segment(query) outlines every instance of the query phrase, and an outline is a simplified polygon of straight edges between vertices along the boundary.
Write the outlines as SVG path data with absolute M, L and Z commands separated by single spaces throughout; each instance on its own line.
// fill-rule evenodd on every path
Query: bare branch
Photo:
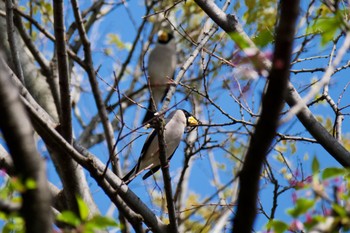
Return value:
M 298 118 L 304 126 L 310 133 L 325 149 L 328 153 L 332 156 L 341 164 L 345 167 L 350 167 L 350 153 L 336 140 L 331 136 L 328 132 L 316 119 L 305 104 L 300 110 L 297 116 Z M 256 47 L 249 37 L 244 33 L 242 27 L 235 18 L 237 17 L 233 15 L 223 16 L 224 12 L 218 12 L 220 9 L 211 4 L 216 4 L 212 1 L 196 0 L 195 1 L 215 22 L 229 34 L 233 32 L 237 32 L 248 42 L 251 47 L 256 49 Z M 289 106 L 291 107 L 299 103 L 302 99 L 290 81 L 288 84 L 288 92 L 285 99 Z M 266 69 L 269 70 L 271 66 L 270 61 L 263 56 L 256 55 L 258 56 L 260 63 L 264 64 Z
M 52 219 L 49 215 L 51 202 L 49 192 L 45 168 L 43 161 L 35 146 L 31 124 L 22 105 L 21 106 L 18 90 L 14 87 L 9 78 L 11 74 L 6 71 L 6 62 L 0 57 L 0 70 L 2 71 L 0 75 L 0 110 L 1 114 L 0 121 L 0 126 L 5 139 L 13 159 L 16 172 L 25 186 L 29 182 L 34 182 L 35 187 L 26 187 L 26 190 L 22 193 L 23 199 L 23 205 L 22 209 L 26 226 L 26 232 L 51 232 L 52 226 Z
M 115 175 L 112 171 L 108 169 L 105 174 L 105 176 L 103 176 L 105 165 L 93 155 L 84 148 L 77 144 L 73 147 L 64 140 L 61 135 L 57 133 L 54 129 L 50 127 L 50 124 L 41 119 L 31 105 L 24 101 L 24 103 L 33 121 L 37 131 L 42 137 L 46 143 L 47 143 L 52 147 L 56 148 L 59 153 L 68 155 L 85 168 L 101 187 L 111 200 L 119 207 L 124 207 L 120 209 L 126 217 L 131 215 L 126 213 L 131 210 L 125 209 L 129 206 L 134 212 L 139 214 L 143 217 L 143 221 L 155 232 L 165 232 L 166 227 L 140 199 L 123 183 L 119 177 Z M 120 202 L 119 196 L 127 205 L 127 206 Z M 132 222 L 136 220 L 127 219 Z
M 64 190 L 65 200 L 72 209 L 76 204 L 76 200 L 75 195 L 71 195 L 74 193 L 80 195 L 89 206 L 91 213 L 91 215 L 99 212 L 95 204 L 92 199 L 84 173 L 81 167 L 65 154 L 56 153 L 56 147 L 51 148 L 47 148 L 53 152 L 51 155 L 54 163 L 57 169 L 63 184 Z M 3 72 L 9 73 L 12 80 L 16 85 L 20 92 L 22 102 L 26 104 L 31 106 L 31 108 L 35 109 L 36 114 L 48 124 L 52 128 L 56 128 L 58 125 L 52 118 L 33 98 L 23 85 L 18 79 L 9 67 L 5 64 L 3 67 Z
M 72 143 L 72 119 L 71 110 L 72 108 L 71 103 L 70 86 L 70 82 L 67 51 L 66 44 L 66 39 L 64 21 L 64 10 L 63 1 L 59 0 L 53 1 L 54 23 L 54 28 L 56 40 L 56 50 L 58 69 L 59 76 L 60 96 L 61 109 L 60 114 L 60 123 L 61 125 L 60 130 L 63 136 L 67 141 L 68 143 Z
M 249 146 L 242 169 L 240 173 L 240 189 L 238 197 L 238 204 L 236 214 L 233 221 L 233 228 L 232 232 L 240 233 L 252 231 L 255 218 L 259 187 L 260 174 L 270 146 L 277 130 L 280 113 L 284 105 L 284 97 L 286 92 L 289 79 L 289 70 L 291 59 L 296 20 L 299 12 L 299 1 L 295 0 L 287 0 L 281 2 L 281 6 L 280 19 L 276 34 L 273 61 L 271 70 L 268 78 L 269 82 L 266 92 L 262 100 L 262 106 L 261 115 L 257 123 L 254 133 L 251 138 Z
M 19 58 L 18 48 L 18 44 L 16 41 L 15 30 L 13 18 L 13 10 L 14 6 L 12 0 L 6 0 L 6 15 L 7 29 L 8 39 L 11 51 L 12 59 L 12 61 L 14 65 L 15 72 L 17 76 L 21 81 L 23 83 L 25 82 L 22 67 Z
M 172 188 L 171 179 L 169 171 L 169 163 L 167 160 L 166 148 L 166 144 L 164 134 L 164 130 L 165 122 L 163 117 L 162 116 L 156 120 L 155 130 L 157 130 L 159 149 L 159 158 L 162 172 L 163 176 L 164 186 L 166 197 L 167 206 L 169 217 L 170 223 L 169 228 L 169 232 L 173 233 L 177 233 L 178 229 L 175 208 L 174 201 L 172 192 Z
M 76 19 L 77 26 L 82 42 L 84 50 L 85 57 L 86 71 L 87 71 L 94 98 L 99 114 L 104 130 L 105 135 L 109 153 L 109 158 L 113 158 L 114 154 L 113 149 L 114 140 L 113 133 L 113 129 L 111 124 L 108 118 L 108 113 L 107 115 L 106 107 L 102 99 L 96 78 L 96 74 L 93 65 L 90 43 L 87 36 L 82 20 L 81 14 L 80 14 L 78 2 L 76 0 L 72 0 L 72 5 L 75 19 Z M 118 176 L 120 171 L 117 171 Z

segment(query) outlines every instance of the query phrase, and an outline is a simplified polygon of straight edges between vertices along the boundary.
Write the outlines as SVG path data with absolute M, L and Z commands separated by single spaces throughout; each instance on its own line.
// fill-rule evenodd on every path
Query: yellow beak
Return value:
M 199 121 L 195 118 L 193 116 L 189 116 L 191 117 L 188 117 L 188 126 L 193 127 L 198 126 L 200 123 L 200 121 Z

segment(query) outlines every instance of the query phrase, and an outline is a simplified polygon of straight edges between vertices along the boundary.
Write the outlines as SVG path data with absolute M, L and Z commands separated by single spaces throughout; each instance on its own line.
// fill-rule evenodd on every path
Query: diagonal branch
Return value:
M 129 208 L 136 213 L 142 216 L 142 221 L 155 232 L 165 232 L 166 227 L 143 202 L 122 182 L 120 178 L 113 173 L 110 169 L 107 169 L 104 176 L 105 164 L 101 162 L 98 158 L 90 153 L 84 148 L 77 144 L 74 144 L 74 147 L 66 142 L 50 125 L 50 122 L 47 122 L 40 117 L 29 103 L 25 101 L 23 101 L 29 113 L 37 132 L 50 147 L 56 148 L 59 153 L 68 155 L 85 168 L 108 196 L 112 202 L 116 205 L 123 214 L 131 223 L 135 223 L 136 219 L 140 222 L 141 218 L 131 212 Z M 128 216 L 132 216 L 132 219 L 129 219 Z M 123 202 L 127 204 L 126 206 Z
M 104 103 L 98 87 L 98 83 L 96 78 L 96 74 L 93 65 L 91 49 L 90 43 L 87 36 L 82 20 L 80 12 L 78 3 L 76 0 L 72 0 L 72 5 L 75 19 L 76 19 L 77 26 L 80 37 L 81 38 L 84 50 L 86 69 L 85 69 L 88 75 L 93 94 L 94 98 L 103 127 L 108 148 L 109 154 L 109 158 L 113 158 L 114 154 L 113 149 L 114 139 L 112 126 L 108 118 L 106 107 Z M 120 171 L 117 171 L 118 176 Z M 115 166 L 118 167 L 120 166 Z
M 21 209 L 25 220 L 26 232 L 30 233 L 41 232 L 50 232 L 52 225 L 52 219 L 49 214 L 51 202 L 44 163 L 36 148 L 31 124 L 21 103 L 18 91 L 10 81 L 10 74 L 6 72 L 0 72 L 0 110 L 1 114 L 0 121 L 0 127 L 10 151 L 14 164 L 16 172 L 24 185 L 30 182 L 34 182 L 35 187 L 28 187 L 22 192 L 23 204 Z M 6 70 L 6 62 L 0 57 L 0 70 Z
M 304 126 L 309 132 L 324 148 L 328 153 L 344 167 L 350 167 L 350 153 L 336 140 L 329 133 L 315 118 L 312 113 L 306 105 L 303 105 L 297 115 L 298 118 Z M 243 30 L 242 26 L 238 23 L 236 15 L 227 15 L 222 11 L 216 5 L 212 0 L 208 1 L 202 0 L 194 0 L 223 30 L 229 34 L 233 32 L 238 32 L 243 39 L 249 44 L 249 46 L 257 51 L 257 55 L 252 57 L 252 59 L 257 57 L 260 59 L 260 63 L 264 65 L 266 70 L 270 70 L 271 64 L 269 60 L 264 57 L 251 40 L 246 34 Z M 288 92 L 285 99 L 289 106 L 292 107 L 301 101 L 301 97 L 295 89 L 293 85 L 289 81 L 288 86 Z
M 55 43 L 56 42 L 56 38 L 42 26 L 41 26 L 39 22 L 38 22 L 30 16 L 26 14 L 17 8 L 14 9 L 15 13 L 24 18 L 33 25 L 44 35 L 51 41 Z M 85 69 L 85 65 L 84 63 L 77 54 L 73 52 L 70 48 L 67 48 L 67 52 L 70 57 L 71 58 L 83 68 Z
M 51 148 L 53 153 L 50 153 L 53 161 L 55 165 L 60 177 L 64 187 L 63 192 L 65 196 L 65 199 L 69 207 L 72 209 L 76 206 L 76 202 L 75 195 L 71 195 L 74 193 L 80 195 L 89 206 L 91 215 L 99 213 L 99 212 L 93 200 L 90 192 L 88 188 L 88 184 L 83 170 L 78 164 L 65 153 L 60 154 L 53 150 L 58 148 Z M 36 112 L 50 127 L 55 129 L 58 125 L 52 118 L 34 99 L 8 66 L 7 64 L 3 64 L 2 69 L 2 73 L 3 73 L 10 77 L 12 82 L 15 83 L 21 95 L 21 100 L 28 102 L 32 108 L 34 108 Z
M 12 79 L 21 93 L 21 100 L 28 112 L 35 128 L 39 135 L 49 144 L 48 146 L 55 148 L 59 154 L 69 156 L 63 158 L 71 158 L 84 167 L 102 188 L 109 197 L 133 226 L 137 229 L 140 229 L 140 222 L 144 221 L 147 226 L 157 233 L 165 232 L 166 227 L 153 213 L 127 186 L 123 184 L 119 177 L 114 174 L 109 168 L 104 176 L 102 176 L 106 165 L 100 161 L 97 157 L 90 153 L 84 148 L 75 142 L 73 146 L 65 141 L 60 134 L 58 134 L 54 127 L 58 125 L 53 120 L 35 101 L 26 90 L 15 75 L 11 71 L 9 67 L 5 64 L 5 66 L 1 67 L 3 72 L 7 72 L 9 77 Z M 96 210 L 90 209 L 91 212 L 96 213 Z M 85 183 L 84 179 L 79 182 Z M 138 214 L 133 214 L 133 211 Z M 143 216 L 141 219 L 139 215 Z M 127 204 L 126 206 L 123 202 Z

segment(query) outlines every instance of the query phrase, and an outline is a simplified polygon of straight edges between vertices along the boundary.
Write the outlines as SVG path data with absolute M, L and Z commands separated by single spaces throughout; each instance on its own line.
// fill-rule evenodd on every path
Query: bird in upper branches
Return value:
M 177 60 L 176 53 L 176 46 L 173 32 L 170 27 L 163 27 L 158 33 L 158 40 L 154 49 L 150 52 L 148 60 L 148 82 L 153 99 L 156 107 L 162 102 L 166 94 L 169 89 L 169 84 L 170 84 L 175 72 Z M 151 96 L 148 102 L 148 106 L 147 111 L 142 123 L 143 124 L 149 121 L 153 118 L 156 111 L 153 107 Z

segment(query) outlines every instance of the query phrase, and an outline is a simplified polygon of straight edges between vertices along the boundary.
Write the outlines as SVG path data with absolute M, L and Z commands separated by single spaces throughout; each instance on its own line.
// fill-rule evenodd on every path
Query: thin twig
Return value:
M 91 49 L 89 41 L 83 24 L 82 19 L 80 12 L 78 2 L 75 0 L 70 1 L 72 4 L 74 15 L 77 25 L 78 30 L 83 44 L 85 58 L 84 62 L 86 65 L 86 69 L 85 69 L 88 74 L 89 79 L 93 94 L 100 118 L 103 126 L 109 153 L 109 158 L 112 158 L 114 153 L 113 150 L 114 139 L 113 134 L 113 129 L 111 124 L 109 120 L 105 105 L 102 99 L 96 78 L 96 74 L 93 65 Z M 119 171 L 118 172 L 119 175 Z

